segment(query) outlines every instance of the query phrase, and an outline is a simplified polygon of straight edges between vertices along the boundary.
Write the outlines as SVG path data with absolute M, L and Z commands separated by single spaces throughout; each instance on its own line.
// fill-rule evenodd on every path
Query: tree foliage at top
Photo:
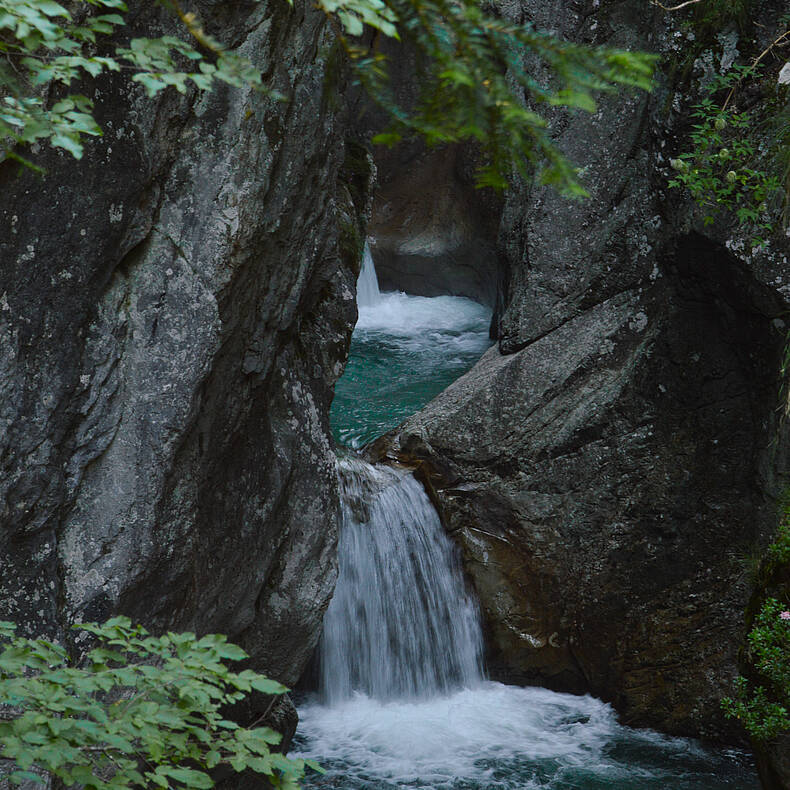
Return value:
M 128 10 L 123 0 L 79 0 L 68 9 L 54 0 L 0 0 L 0 158 L 22 159 L 14 147 L 42 140 L 81 159 L 84 135 L 100 135 L 101 131 L 93 116 L 93 103 L 88 97 L 71 91 L 86 76 L 96 77 L 105 72 L 129 71 L 132 81 L 140 83 L 151 97 L 170 85 L 184 94 L 189 80 L 200 90 L 209 90 L 217 80 L 233 85 L 251 84 L 262 88 L 260 72 L 246 60 L 225 49 L 202 30 L 193 14 L 185 13 L 176 5 L 171 5 L 192 37 L 187 41 L 174 36 L 154 38 L 133 38 L 121 44 L 115 43 L 108 48 L 102 40 L 118 32 L 125 24 L 124 13 Z M 55 91 L 60 95 L 54 101 L 49 98 Z
M 649 89 L 654 59 L 646 54 L 576 45 L 524 25 L 513 24 L 481 8 L 475 0 L 318 0 L 365 89 L 388 113 L 393 123 L 377 141 L 391 143 L 406 135 L 419 134 L 430 144 L 476 140 L 485 155 L 479 183 L 503 188 L 516 172 L 525 175 L 539 169 L 542 180 L 572 194 L 584 194 L 574 170 L 553 144 L 543 110 L 555 106 L 594 111 L 596 93 L 623 85 Z M 123 0 L 76 0 L 67 8 L 54 0 L 0 0 L 0 121 L 1 157 L 21 158 L 17 145 L 43 141 L 82 157 L 84 136 L 100 134 L 89 98 L 75 91 L 84 76 L 124 70 L 152 96 L 169 87 L 185 93 L 190 82 L 199 90 L 209 90 L 218 80 L 233 85 L 249 84 L 266 91 L 257 68 L 206 34 L 195 14 L 182 9 L 176 0 L 161 0 L 182 20 L 184 37 L 122 39 L 126 8 Z M 415 105 L 404 107 L 394 99 L 386 56 L 360 42 L 366 26 L 381 34 L 408 42 L 418 56 L 420 93 Z
M 405 134 L 417 133 L 430 144 L 475 140 L 484 152 L 484 164 L 479 173 L 479 185 L 506 188 L 515 171 L 526 177 L 537 169 L 543 181 L 574 195 L 585 195 L 574 168 L 553 144 L 545 110 L 557 106 L 594 112 L 596 108 L 595 94 L 622 86 L 650 89 L 654 60 L 650 54 L 579 45 L 524 25 L 513 24 L 485 10 L 473 0 L 382 0 L 382 6 L 395 21 L 395 35 L 411 45 L 417 53 L 419 95 L 413 108 L 399 105 L 389 85 L 387 63 L 383 56 L 362 51 L 343 39 L 356 65 L 360 79 L 369 94 L 392 118 L 390 130 L 378 137 L 380 142 L 395 143 Z

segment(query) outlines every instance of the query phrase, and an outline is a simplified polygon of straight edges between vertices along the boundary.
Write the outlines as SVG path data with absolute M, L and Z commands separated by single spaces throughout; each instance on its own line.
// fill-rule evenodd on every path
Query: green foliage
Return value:
M 345 41 L 363 87 L 393 119 L 390 128 L 373 140 L 391 145 L 406 135 L 419 134 L 430 144 L 475 140 L 487 158 L 479 174 L 479 185 L 504 188 L 516 172 L 526 177 L 538 168 L 542 183 L 553 184 L 570 195 L 585 195 L 574 168 L 552 143 L 545 111 L 556 106 L 591 112 L 596 110 L 595 94 L 618 85 L 650 89 L 654 58 L 647 54 L 579 46 L 533 29 L 528 25 L 515 25 L 488 13 L 472 0 L 383 0 L 394 16 L 399 37 L 416 52 L 418 96 L 412 105 L 400 104 L 390 88 L 387 59 L 374 50 L 357 48 Z
M 759 684 L 751 683 L 744 676 L 737 679 L 735 698 L 726 698 L 721 702 L 727 717 L 739 719 L 749 734 L 758 741 L 767 741 L 790 730 L 790 612 L 787 604 L 770 597 L 764 603 L 747 638 L 749 659 L 759 676 Z
M 383 0 L 321 0 L 319 7 L 329 15 L 336 15 L 345 32 L 351 36 L 361 36 L 364 30 L 364 26 L 368 25 L 390 37 L 399 38 L 396 26 L 398 18 L 392 8 L 387 5 Z
M 217 80 L 233 85 L 251 84 L 263 90 L 260 73 L 246 60 L 226 50 L 202 30 L 192 15 L 179 13 L 192 38 L 211 58 L 207 58 L 187 41 L 171 36 L 156 38 L 135 38 L 111 50 L 109 55 L 99 55 L 101 41 L 124 27 L 126 6 L 123 0 L 79 0 L 71 5 L 71 11 L 54 0 L 0 0 L 0 71 L 0 160 L 7 158 L 22 159 L 14 150 L 15 145 L 44 141 L 67 151 L 78 159 L 82 156 L 84 135 L 100 135 L 101 131 L 93 117 L 91 100 L 83 95 L 70 92 L 72 85 L 85 76 L 97 77 L 106 72 L 130 71 L 132 80 L 141 84 L 150 97 L 169 86 L 186 93 L 188 81 L 201 90 L 209 89 Z M 47 95 L 50 88 L 60 86 L 58 100 L 49 101 Z
M 709 39 L 726 30 L 729 25 L 735 23 L 741 33 L 745 32 L 752 23 L 754 18 L 754 12 L 755 0 L 706 0 L 691 7 L 690 8 L 693 26 L 703 39 Z
M 785 517 L 779 527 L 776 538 L 772 544 L 768 547 L 766 554 L 766 563 L 770 571 L 782 565 L 790 564 L 790 503 L 785 503 Z
M 14 623 L 0 622 L 0 757 L 13 762 L 9 780 L 16 785 L 30 779 L 42 782 L 45 775 L 56 777 L 66 785 L 94 788 L 175 787 L 206 788 L 214 786 L 209 770 L 219 767 L 254 771 L 267 777 L 274 787 L 294 790 L 306 764 L 270 750 L 282 737 L 268 727 L 243 727 L 224 718 L 219 708 L 242 699 L 253 690 L 276 696 L 286 691 L 283 686 L 249 669 L 234 674 L 223 662 L 246 659 L 244 651 L 219 634 L 197 638 L 189 633 L 154 636 L 120 616 L 103 625 L 81 624 L 74 628 L 93 637 L 92 646 L 79 666 L 75 666 L 64 647 L 41 639 L 27 639 L 16 636 Z
M 782 208 L 781 225 L 786 228 L 790 225 L 790 102 L 785 102 L 776 108 L 770 121 L 770 146 L 772 153 L 771 165 L 779 175 L 781 185 L 782 201 Z M 787 23 L 790 30 L 790 18 Z
M 775 228 L 769 213 L 769 203 L 781 190 L 781 179 L 777 173 L 767 171 L 760 163 L 763 157 L 757 132 L 758 122 L 753 112 L 739 112 L 732 105 L 723 107 L 714 97 L 726 89 L 734 90 L 736 85 L 754 73 L 752 68 L 735 66 L 725 75 L 713 81 L 705 98 L 693 108 L 691 115 L 693 122 L 690 135 L 692 150 L 681 154 L 670 162 L 677 175 L 668 183 L 670 187 L 684 187 L 699 206 L 705 209 L 704 224 L 711 224 L 720 210 L 727 210 L 734 213 L 740 225 L 753 235 L 752 245 L 762 245 Z
M 722 699 L 722 707 L 727 717 L 739 719 L 749 734 L 757 741 L 768 741 L 790 730 L 790 609 L 785 590 L 780 589 L 780 597 L 766 596 L 755 616 L 747 640 L 745 657 L 750 668 L 750 678 L 740 677 L 736 680 L 735 697 Z M 782 578 L 790 567 L 790 502 L 784 504 L 784 516 L 780 523 L 775 540 L 766 551 L 761 565 L 758 583 L 761 589 L 774 587 L 776 578 Z
M 585 194 L 574 169 L 551 142 L 545 110 L 555 106 L 595 111 L 594 94 L 620 86 L 650 89 L 654 58 L 647 54 L 578 46 L 523 25 L 510 24 L 483 10 L 475 0 L 319 0 L 363 85 L 392 119 L 392 125 L 376 141 L 391 144 L 406 135 L 421 135 L 430 145 L 475 139 L 485 153 L 479 184 L 504 188 L 516 171 L 524 175 L 540 168 L 542 181 L 575 195 Z M 236 57 L 204 32 L 193 14 L 183 12 L 176 0 L 161 0 L 179 16 L 197 47 L 177 37 L 137 38 L 101 57 L 96 53 L 101 39 L 119 31 L 124 23 L 122 0 L 77 0 L 75 14 L 53 0 L 0 0 L 0 67 L 0 85 L 6 94 L 0 118 L 0 138 L 5 138 L 5 157 L 18 157 L 13 146 L 42 139 L 81 157 L 83 136 L 100 134 L 89 98 L 69 91 L 81 77 L 128 69 L 151 97 L 169 86 L 185 93 L 189 83 L 204 91 L 220 80 L 233 85 L 252 84 L 262 89 L 261 76 L 246 60 Z M 389 63 L 376 47 L 361 47 L 357 40 L 367 27 L 408 43 L 416 54 L 420 94 L 414 106 L 398 105 L 389 84 Z M 46 101 L 43 87 L 59 84 L 68 94 L 56 102 Z

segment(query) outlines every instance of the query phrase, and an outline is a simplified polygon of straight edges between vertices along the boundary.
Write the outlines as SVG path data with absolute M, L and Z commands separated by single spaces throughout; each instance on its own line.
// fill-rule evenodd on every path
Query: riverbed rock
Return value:
M 755 754 L 762 787 L 766 790 L 787 790 L 790 786 L 790 735 L 784 735 L 778 737 L 768 744 L 759 743 L 755 745 Z
M 44 151 L 34 157 L 47 171 L 45 178 L 2 164 L 0 263 L 0 618 L 16 620 L 25 633 L 65 636 L 69 623 L 123 613 L 151 628 L 223 632 L 249 649 L 255 667 L 290 685 L 295 682 L 315 643 L 336 576 L 335 544 L 339 509 L 334 455 L 327 428 L 333 384 L 342 371 L 355 312 L 353 289 L 361 249 L 359 219 L 343 169 L 348 127 L 338 109 L 326 101 L 325 47 L 331 43 L 323 14 L 299 0 L 295 3 L 199 4 L 206 28 L 252 60 L 286 102 L 249 89 L 219 87 L 209 94 L 165 92 L 153 101 L 123 77 L 104 78 L 84 87 L 95 100 L 104 137 L 89 143 L 80 163 L 60 152 Z M 134 32 L 183 34 L 166 11 L 154 4 L 130 13 Z
M 787 434 L 779 392 L 790 292 L 787 238 L 777 234 L 761 252 L 727 219 L 707 226 L 698 210 L 677 191 L 667 191 L 669 152 L 682 145 L 679 128 L 696 89 L 661 78 L 652 96 L 628 92 L 602 100 L 596 113 L 565 115 L 557 126 L 557 143 L 582 170 L 591 198 L 575 203 L 533 184 L 521 184 L 507 195 L 499 229 L 499 251 L 508 264 L 509 291 L 498 329 L 500 342 L 467 374 L 370 451 L 421 466 L 449 529 L 463 549 L 467 571 L 479 595 L 490 639 L 489 670 L 499 678 L 594 694 L 615 703 L 625 723 L 738 742 L 744 735 L 721 715 L 719 699 L 731 692 L 751 587 L 749 557 L 760 553 L 776 527 L 776 500 L 787 482 Z M 505 4 L 507 13 L 582 41 L 673 53 L 684 28 L 657 7 L 634 2 L 530 3 Z

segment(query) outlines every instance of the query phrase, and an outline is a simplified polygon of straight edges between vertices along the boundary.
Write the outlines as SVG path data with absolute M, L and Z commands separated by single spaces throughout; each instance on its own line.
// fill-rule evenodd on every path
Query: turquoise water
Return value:
M 337 443 L 357 449 L 386 432 L 417 411 L 473 365 L 491 344 L 489 337 L 490 311 L 469 299 L 445 296 L 431 298 L 411 296 L 401 293 L 384 293 L 373 305 L 360 307 L 360 317 L 352 339 L 349 361 L 343 376 L 337 384 L 331 412 L 333 430 Z

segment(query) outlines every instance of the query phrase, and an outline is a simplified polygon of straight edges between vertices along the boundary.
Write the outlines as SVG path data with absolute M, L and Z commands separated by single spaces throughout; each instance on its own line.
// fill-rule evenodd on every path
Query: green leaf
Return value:
M 7 777 L 14 785 L 20 785 L 31 781 L 38 784 L 46 785 L 47 783 L 45 779 L 40 775 L 31 771 L 14 771 Z
M 315 761 L 311 759 L 305 759 L 304 763 L 309 768 L 317 773 L 321 774 L 325 774 L 326 770 L 319 764 Z
M 35 6 L 36 10 L 48 16 L 58 16 L 71 17 L 64 7 L 51 0 L 35 0 Z
M 156 96 L 166 85 L 161 79 L 151 74 L 145 73 L 142 73 L 133 75 L 132 80 L 139 83 L 144 87 L 149 98 Z
M 214 787 L 214 783 L 210 776 L 204 772 L 192 769 L 164 765 L 156 767 L 156 773 L 167 776 L 183 784 L 187 787 L 202 789 Z
M 219 656 L 233 661 L 240 661 L 249 657 L 247 653 L 240 647 L 231 643 L 224 643 L 217 646 L 217 651 Z
M 266 694 L 277 695 L 287 693 L 289 689 L 285 686 L 271 679 L 250 670 L 245 670 L 236 677 L 247 682 L 256 690 Z

